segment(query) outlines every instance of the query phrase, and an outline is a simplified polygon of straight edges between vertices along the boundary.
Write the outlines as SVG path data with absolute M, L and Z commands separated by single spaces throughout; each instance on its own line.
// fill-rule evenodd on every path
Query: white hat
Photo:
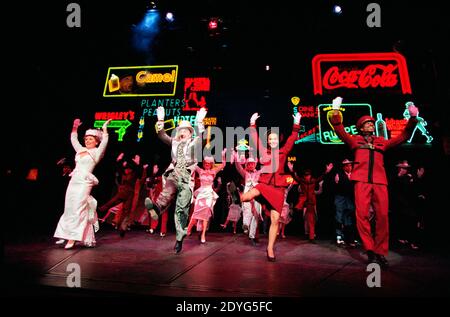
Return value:
M 205 156 L 203 159 L 204 162 L 214 164 L 214 158 L 211 156 Z
M 257 163 L 257 159 L 253 158 L 254 157 L 249 157 L 248 159 L 247 157 L 246 164 L 249 163 Z
M 189 129 L 192 134 L 194 134 L 194 130 L 190 122 L 191 121 L 181 120 L 178 125 L 177 130 L 182 128 L 186 128 Z
M 85 136 L 92 136 L 97 137 L 101 142 L 103 133 L 101 130 L 97 129 L 88 129 L 87 131 L 86 129 Z

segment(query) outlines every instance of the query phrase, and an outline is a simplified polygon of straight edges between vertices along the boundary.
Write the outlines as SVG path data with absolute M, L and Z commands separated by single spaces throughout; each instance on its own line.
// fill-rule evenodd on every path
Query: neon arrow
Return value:
M 125 135 L 126 131 L 127 128 L 133 124 L 128 120 L 113 120 L 109 123 L 108 128 L 114 128 L 118 129 L 114 132 L 118 133 L 118 141 L 123 141 L 123 136 Z M 95 128 L 99 128 L 103 125 L 106 120 L 99 120 L 94 122 L 94 126 Z

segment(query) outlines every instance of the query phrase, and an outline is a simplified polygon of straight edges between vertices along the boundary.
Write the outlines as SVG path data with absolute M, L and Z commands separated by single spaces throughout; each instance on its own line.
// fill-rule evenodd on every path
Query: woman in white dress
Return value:
M 60 219 L 55 232 L 54 237 L 60 239 L 55 243 L 62 244 L 68 239 L 65 249 L 69 249 L 73 247 L 76 241 L 81 241 L 86 246 L 91 247 L 96 245 L 94 231 L 98 231 L 98 224 L 96 210 L 97 206 L 97 202 L 91 195 L 92 187 L 98 184 L 98 180 L 92 173 L 96 165 L 104 155 L 108 140 L 107 126 L 111 120 L 107 120 L 102 127 L 103 132 L 97 129 L 88 129 L 85 134 L 84 139 L 84 147 L 78 142 L 78 128 L 81 124 L 80 119 L 74 119 L 71 137 L 71 143 L 76 152 L 75 160 L 76 164 L 75 168 L 71 174 L 71 179 L 68 185 L 65 198 L 65 207 L 64 212 Z

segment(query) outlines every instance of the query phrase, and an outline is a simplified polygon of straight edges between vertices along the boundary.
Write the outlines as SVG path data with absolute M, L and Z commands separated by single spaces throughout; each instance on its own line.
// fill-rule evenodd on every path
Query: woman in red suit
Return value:
M 293 147 L 294 143 L 297 139 L 300 126 L 301 115 L 298 112 L 294 117 L 294 125 L 291 133 L 283 147 L 279 148 L 279 138 L 277 133 L 269 133 L 267 142 L 268 147 L 264 146 L 258 136 L 256 129 L 256 121 L 259 117 L 258 113 L 254 113 L 250 120 L 250 137 L 253 144 L 258 144 L 259 150 L 260 162 L 262 165 L 259 183 L 249 191 L 241 195 L 241 201 L 244 202 L 250 201 L 255 198 L 263 205 L 265 210 L 270 212 L 271 224 L 269 231 L 269 239 L 267 249 L 267 259 L 272 262 L 275 262 L 274 247 L 278 231 L 280 214 L 283 207 L 286 187 L 293 182 L 293 178 L 288 174 L 284 174 L 284 167 L 286 163 L 287 157 Z

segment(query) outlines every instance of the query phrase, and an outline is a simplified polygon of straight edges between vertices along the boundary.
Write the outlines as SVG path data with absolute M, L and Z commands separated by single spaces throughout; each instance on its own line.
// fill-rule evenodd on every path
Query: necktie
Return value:
M 177 150 L 177 164 L 176 166 L 181 169 L 187 168 L 186 167 L 186 162 L 184 154 L 184 148 L 186 144 L 186 142 L 182 142 L 178 145 Z

